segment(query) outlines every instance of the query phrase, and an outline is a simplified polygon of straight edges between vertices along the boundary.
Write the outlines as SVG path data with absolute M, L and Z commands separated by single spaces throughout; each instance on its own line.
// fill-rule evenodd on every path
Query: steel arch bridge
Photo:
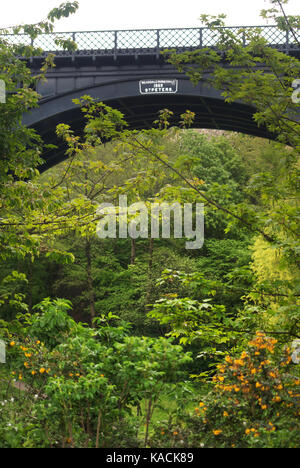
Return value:
M 24 35 L 10 36 L 10 42 L 31 44 L 44 50 L 54 52 L 56 67 L 48 71 L 46 82 L 39 85 L 37 90 L 42 96 L 39 107 L 24 115 L 23 121 L 27 126 L 35 128 L 47 143 L 57 144 L 58 149 L 49 151 L 42 156 L 46 162 L 41 169 L 45 170 L 63 160 L 65 149 L 62 142 L 58 141 L 55 134 L 56 125 L 60 123 L 68 123 L 75 132 L 81 132 L 84 124 L 81 110 L 71 101 L 87 94 L 123 112 L 131 128 L 139 129 L 151 127 L 160 109 L 167 108 L 174 112 L 174 122 L 178 122 L 180 114 L 188 109 L 196 113 L 194 126 L 198 128 L 231 130 L 266 138 L 275 138 L 264 128 L 258 128 L 253 119 L 254 108 L 240 103 L 227 104 L 219 91 L 207 85 L 208 73 L 195 87 L 185 75 L 179 73 L 169 64 L 164 61 L 160 51 L 172 48 L 180 52 L 215 46 L 219 33 L 205 28 L 192 28 L 190 29 L 175 29 L 57 33 L 40 35 L 34 42 Z M 279 30 L 276 26 L 261 26 L 259 30 L 270 46 L 300 59 L 300 34 L 298 44 L 291 33 Z M 72 53 L 63 50 L 54 41 L 58 38 L 75 40 L 79 49 Z M 46 53 L 30 59 L 31 73 L 37 73 Z M 252 27 L 232 27 L 226 28 L 235 32 Z M 247 43 L 245 34 L 242 39 Z

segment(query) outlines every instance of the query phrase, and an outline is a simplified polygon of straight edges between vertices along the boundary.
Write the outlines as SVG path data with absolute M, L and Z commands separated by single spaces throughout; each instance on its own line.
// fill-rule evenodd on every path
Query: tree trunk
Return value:
M 136 256 L 136 241 L 135 239 L 131 239 L 131 265 L 134 265 Z
M 94 291 L 92 274 L 91 247 L 91 242 L 90 238 L 86 237 L 86 243 L 85 247 L 86 257 L 86 271 L 88 288 L 89 304 L 91 323 L 94 328 L 93 320 L 96 316 L 95 303 L 95 296 Z
M 27 281 L 28 279 L 27 290 L 27 297 L 28 309 L 29 313 L 32 313 L 33 301 L 33 264 L 30 258 L 28 258 Z
M 149 246 L 149 254 L 148 269 L 147 286 L 147 290 L 145 300 L 145 311 L 149 310 L 148 309 L 147 305 L 149 304 L 152 291 L 152 273 L 153 259 L 154 243 L 154 239 L 150 237 Z
M 149 261 L 148 266 L 149 264 L 149 268 L 150 272 L 152 270 L 153 260 L 154 241 L 154 239 L 152 238 L 150 238 L 149 247 Z

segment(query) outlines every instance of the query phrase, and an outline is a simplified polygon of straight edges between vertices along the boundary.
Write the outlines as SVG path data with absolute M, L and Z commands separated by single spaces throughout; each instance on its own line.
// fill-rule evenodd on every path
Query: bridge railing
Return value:
M 78 50 L 74 53 L 77 55 L 89 55 L 96 52 L 98 55 L 127 54 L 134 52 L 144 54 L 151 53 L 169 48 L 187 49 L 191 49 L 215 46 L 220 36 L 220 30 L 214 31 L 207 28 L 179 28 L 175 29 L 122 30 L 114 31 L 94 31 L 66 32 L 47 34 L 43 34 L 31 41 L 30 37 L 22 34 L 6 36 L 9 41 L 14 44 L 21 44 L 33 45 L 42 49 L 46 52 L 54 52 L 61 56 L 71 54 L 63 50 L 63 48 L 55 43 L 56 38 L 69 39 L 77 42 Z M 253 30 L 258 28 L 262 36 L 267 40 L 269 45 L 289 53 L 290 50 L 300 50 L 300 35 L 298 30 L 298 44 L 291 32 L 278 29 L 278 26 L 231 27 L 221 28 L 236 33 L 242 30 Z M 247 44 L 246 34 L 242 35 L 245 45 Z

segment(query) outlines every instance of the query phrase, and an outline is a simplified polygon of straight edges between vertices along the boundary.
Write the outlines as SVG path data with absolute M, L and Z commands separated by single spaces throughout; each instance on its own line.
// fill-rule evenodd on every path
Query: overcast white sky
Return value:
M 269 7 L 269 0 L 79 0 L 80 8 L 76 14 L 57 23 L 56 31 L 72 31 L 122 29 L 189 27 L 196 27 L 200 24 L 198 19 L 201 13 L 212 14 L 227 13 L 227 25 L 260 25 L 265 23 L 259 16 L 260 10 Z M 45 18 L 50 9 L 61 4 L 64 0 L 10 0 L 1 5 L 0 14 L 0 28 L 22 23 L 33 23 Z M 300 14 L 299 0 L 291 0 L 286 9 L 289 14 Z

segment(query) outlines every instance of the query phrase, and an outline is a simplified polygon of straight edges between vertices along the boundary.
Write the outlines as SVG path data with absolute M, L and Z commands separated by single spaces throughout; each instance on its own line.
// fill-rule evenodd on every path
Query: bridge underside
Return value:
M 188 110 L 196 113 L 194 127 L 202 129 L 217 129 L 238 132 L 274 140 L 275 136 L 262 127 L 258 128 L 253 118 L 254 108 L 237 103 L 227 104 L 219 91 L 209 86 L 209 70 L 205 73 L 197 86 L 193 86 L 188 78 L 169 64 L 161 54 L 163 50 L 173 48 L 180 52 L 206 47 L 215 47 L 221 32 L 204 28 L 185 28 L 169 30 L 106 31 L 47 34 L 37 38 L 32 45 L 55 53 L 55 68 L 50 69 L 47 74 L 47 82 L 39 84 L 37 91 L 41 96 L 40 107 L 23 116 L 24 124 L 35 129 L 43 138 L 45 143 L 57 145 L 57 149 L 46 152 L 43 156 L 45 163 L 40 170 L 45 170 L 65 159 L 65 149 L 61 141 L 56 140 L 55 127 L 61 123 L 69 124 L 76 134 L 81 134 L 85 124 L 80 110 L 71 100 L 88 95 L 122 111 L 132 129 L 150 128 L 157 118 L 159 109 L 169 108 L 174 114 L 173 125 L 177 125 L 181 114 Z M 275 26 L 261 26 L 260 32 L 270 46 L 282 52 L 299 57 L 300 51 L 299 46 L 289 32 L 280 30 Z M 74 54 L 63 50 L 54 42 L 57 35 L 74 40 L 79 48 Z M 31 57 L 28 64 L 33 74 L 39 74 L 44 57 Z M 245 31 L 239 27 L 228 28 L 233 34 L 242 34 L 241 38 L 246 42 Z M 147 83 L 160 83 L 162 89 L 155 89 Z M 19 35 L 9 38 L 19 43 Z M 171 83 L 177 83 L 172 89 Z M 171 88 L 161 83 L 168 83 Z
M 144 95 L 103 99 L 100 92 L 99 98 L 108 105 L 121 111 L 132 129 L 144 129 L 151 128 L 158 115 L 159 110 L 167 108 L 174 113 L 171 123 L 177 126 L 179 122 L 181 114 L 188 110 L 193 111 L 196 115 L 193 127 L 201 129 L 216 129 L 230 131 L 235 131 L 259 137 L 274 139 L 274 135 L 268 133 L 264 127 L 258 128 L 253 119 L 254 108 L 237 103 L 227 104 L 219 98 L 195 95 Z M 30 124 L 30 113 L 26 118 L 30 126 L 36 129 L 43 139 L 45 143 L 57 145 L 58 149 L 46 151 L 43 156 L 45 163 L 40 170 L 44 171 L 65 159 L 65 148 L 63 143 L 56 138 L 55 131 L 56 125 L 63 123 L 69 124 L 76 134 L 81 134 L 85 123 L 80 108 L 73 106 L 65 110 L 55 112 L 58 103 L 54 100 L 41 105 L 40 112 L 46 105 L 49 115 L 40 120 Z M 89 94 L 88 90 L 79 95 Z M 74 96 L 69 96 L 70 103 Z M 96 97 L 94 92 L 90 94 Z

